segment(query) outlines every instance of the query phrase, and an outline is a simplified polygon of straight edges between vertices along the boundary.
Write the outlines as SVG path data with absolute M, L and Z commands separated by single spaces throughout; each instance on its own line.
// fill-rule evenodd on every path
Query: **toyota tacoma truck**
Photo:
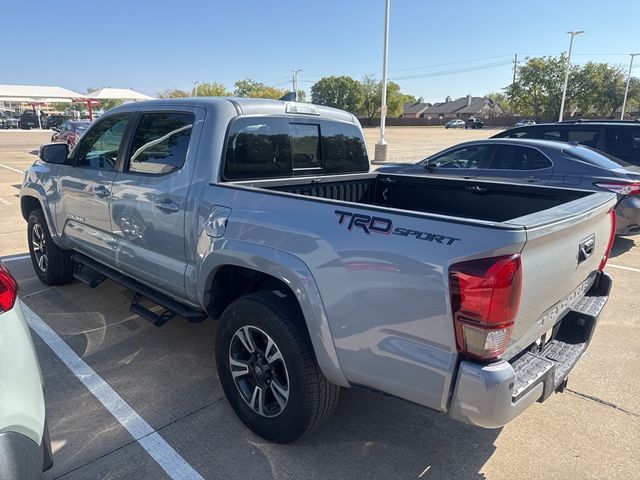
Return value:
M 132 290 L 131 311 L 160 326 L 176 315 L 193 322 L 216 318 L 215 358 L 220 382 L 235 413 L 252 431 L 271 441 L 290 442 L 319 426 L 334 411 L 341 387 L 356 387 L 387 393 L 449 415 L 453 419 L 486 428 L 500 428 L 533 404 L 564 388 L 568 374 L 585 351 L 610 291 L 611 279 L 603 270 L 613 243 L 615 194 L 525 185 L 376 173 L 371 171 L 361 128 L 353 114 L 310 104 L 270 100 L 219 98 L 158 100 L 126 105 L 110 110 L 88 129 L 70 153 L 64 143 L 41 146 L 39 159 L 27 170 L 21 190 L 21 205 L 34 269 L 44 284 L 59 285 L 77 279 L 94 288 L 108 278 Z

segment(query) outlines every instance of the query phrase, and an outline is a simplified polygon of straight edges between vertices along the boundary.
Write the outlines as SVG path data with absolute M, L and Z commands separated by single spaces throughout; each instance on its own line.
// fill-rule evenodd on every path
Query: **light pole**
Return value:
M 385 119 L 387 111 L 386 99 L 387 81 L 387 69 L 388 47 L 389 22 L 390 8 L 390 0 L 386 0 L 384 37 L 383 58 L 383 66 L 381 100 L 380 135 L 379 141 L 375 146 L 375 161 L 381 163 L 387 162 L 388 156 L 388 145 L 385 140 Z
M 572 47 L 574 37 L 580 34 L 585 33 L 584 31 L 571 31 L 567 32 L 571 36 L 568 54 L 567 63 L 565 74 L 564 84 L 560 110 L 559 119 L 560 123 L 563 119 L 564 108 L 566 96 L 570 66 L 570 61 L 571 57 Z
M 624 120 L 625 110 L 628 94 L 629 87 L 630 83 L 632 67 L 633 65 L 634 57 L 640 55 L 640 54 L 634 53 L 635 54 L 630 54 L 631 59 L 630 62 L 629 70 L 626 85 L 621 115 L 621 120 Z
M 194 81 L 190 82 L 193 84 L 192 92 L 192 96 L 194 96 L 195 98 L 197 91 L 197 84 L 202 83 L 199 81 Z
M 297 79 L 298 73 L 302 71 L 302 69 L 292 69 L 291 71 L 293 72 L 292 87 L 293 91 L 296 95 L 296 101 L 297 99 L 298 83 Z

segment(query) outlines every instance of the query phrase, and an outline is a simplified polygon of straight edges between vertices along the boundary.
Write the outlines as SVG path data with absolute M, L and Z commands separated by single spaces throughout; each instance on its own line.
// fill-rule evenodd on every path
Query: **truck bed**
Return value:
M 495 222 L 504 222 L 552 208 L 587 196 L 593 192 L 534 186 L 467 180 L 444 179 L 437 177 L 422 177 L 394 174 L 380 174 L 372 173 L 346 176 L 338 180 L 329 178 L 317 179 L 287 179 L 241 182 L 253 186 L 301 195 L 361 204 L 394 208 L 404 210 Z

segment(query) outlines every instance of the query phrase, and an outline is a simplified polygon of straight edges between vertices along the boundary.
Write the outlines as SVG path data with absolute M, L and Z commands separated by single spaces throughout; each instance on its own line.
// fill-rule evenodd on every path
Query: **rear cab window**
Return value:
M 620 127 L 610 127 L 605 130 L 605 148 L 608 153 L 623 160 L 638 164 L 640 163 L 640 126 L 622 126 Z
M 364 141 L 358 127 L 353 124 L 319 119 L 311 121 L 284 116 L 280 117 L 242 117 L 232 122 L 227 139 L 223 175 L 224 180 L 260 179 L 337 174 L 362 173 L 369 171 L 369 162 Z

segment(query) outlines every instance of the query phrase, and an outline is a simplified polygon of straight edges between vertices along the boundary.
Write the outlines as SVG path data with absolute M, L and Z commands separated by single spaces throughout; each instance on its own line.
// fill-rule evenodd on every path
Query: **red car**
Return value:
M 76 143 L 88 128 L 90 126 L 91 122 L 87 120 L 80 120 L 76 121 L 65 121 L 55 130 L 51 138 L 51 143 L 65 143 L 69 146 L 69 150 L 73 149 Z

